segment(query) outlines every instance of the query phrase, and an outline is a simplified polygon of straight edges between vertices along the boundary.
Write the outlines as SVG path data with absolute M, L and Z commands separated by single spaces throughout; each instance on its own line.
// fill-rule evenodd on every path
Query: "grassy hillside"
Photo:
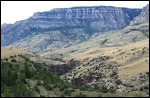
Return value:
M 10 55 L 9 57 L 2 59 L 1 57 L 1 96 L 4 97 L 37 97 L 35 96 L 40 97 L 65 97 L 69 96 L 74 97 L 100 97 L 119 96 L 125 96 L 127 93 L 129 97 L 130 96 L 139 96 L 137 95 L 141 93 L 132 92 L 130 93 L 125 91 L 123 92 L 119 92 L 114 89 L 111 88 L 109 89 L 105 87 L 103 88 L 101 88 L 97 85 L 75 85 L 63 80 L 57 75 L 53 73 L 52 73 L 50 69 L 46 67 L 45 63 L 38 63 L 31 60 L 30 60 L 29 56 L 34 57 L 33 54 L 28 55 L 26 54 L 19 54 L 14 56 Z M 141 96 L 148 96 L 143 92 Z

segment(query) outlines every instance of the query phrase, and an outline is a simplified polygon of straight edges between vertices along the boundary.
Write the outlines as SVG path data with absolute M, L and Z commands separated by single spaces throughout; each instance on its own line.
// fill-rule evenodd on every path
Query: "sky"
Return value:
M 1 1 L 1 24 L 5 23 L 10 24 L 8 23 L 12 24 L 16 22 L 17 21 L 23 20 L 28 18 L 32 16 L 35 12 L 40 12 L 49 11 L 54 8 L 65 8 L 81 6 L 102 6 L 100 5 L 107 6 L 123 7 L 132 8 L 142 8 L 148 4 L 149 4 L 149 1 Z

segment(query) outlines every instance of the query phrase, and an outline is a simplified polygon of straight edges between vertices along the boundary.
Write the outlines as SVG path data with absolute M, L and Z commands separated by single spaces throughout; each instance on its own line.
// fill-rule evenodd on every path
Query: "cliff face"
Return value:
M 123 28 L 128 25 L 131 20 L 136 16 L 140 14 L 141 10 L 139 9 L 130 9 L 111 7 L 84 7 L 78 8 L 68 8 L 58 9 L 54 9 L 48 12 L 39 12 L 34 14 L 31 18 L 29 19 L 33 21 L 31 27 L 35 28 L 35 26 L 38 30 L 38 28 L 45 29 L 53 29 L 67 27 L 81 27 L 90 28 L 94 30 L 102 31 L 106 31 Z M 130 13 L 134 13 L 135 14 L 130 14 Z
M 6 46 L 15 43 L 15 44 L 22 41 L 27 43 L 27 44 L 23 43 L 26 45 L 20 44 L 14 45 L 14 47 L 25 48 L 33 52 L 32 49 L 33 48 L 39 51 L 43 50 L 43 46 L 45 50 L 49 45 L 50 49 L 52 47 L 56 48 L 67 47 L 73 44 L 79 43 L 83 41 L 87 40 L 96 32 L 103 32 L 113 30 L 118 30 L 123 28 L 127 26 L 133 18 L 137 16 L 141 13 L 141 9 L 136 9 L 120 8 L 104 6 L 99 6 L 95 7 L 81 7 L 65 8 L 55 9 L 45 12 L 38 12 L 28 19 L 16 22 L 17 23 L 7 25 L 7 24 L 1 26 L 1 46 Z M 37 41 L 36 37 L 40 38 L 44 38 L 42 39 Z M 54 43 L 54 42 L 58 41 L 61 43 Z M 54 46 L 50 46 L 53 44 L 52 43 L 56 45 Z M 30 47 L 29 43 L 32 43 Z M 31 39 L 36 39 L 34 40 Z M 68 43 L 67 45 L 65 44 Z
M 133 19 L 134 20 L 130 22 L 130 25 L 135 25 L 140 23 L 149 22 L 149 3 L 147 6 L 143 7 L 141 14 Z

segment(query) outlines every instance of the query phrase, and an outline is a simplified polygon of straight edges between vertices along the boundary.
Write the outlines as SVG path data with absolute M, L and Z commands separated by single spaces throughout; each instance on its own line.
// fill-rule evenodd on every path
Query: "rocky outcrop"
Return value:
M 81 63 L 78 61 L 76 61 L 72 59 L 72 60 L 69 61 L 63 64 L 56 64 L 58 65 L 50 64 L 46 64 L 46 65 L 54 74 L 61 75 L 66 73 L 73 69 L 76 65 L 77 67 L 77 64 Z
M 51 64 L 49 66 L 48 64 L 48 68 L 55 74 L 60 75 L 67 73 L 70 69 L 71 71 L 72 67 L 66 64 L 55 65 Z
M 143 7 L 141 14 L 133 19 L 134 20 L 130 22 L 130 25 L 134 25 L 146 22 L 149 22 L 149 3 L 147 6 Z
M 90 87 L 92 83 L 90 82 L 93 82 L 94 79 L 97 79 L 103 76 L 103 74 L 101 73 L 91 73 L 90 75 L 82 77 L 75 78 L 71 79 L 71 83 L 74 85 L 88 85 L 89 86 L 90 84 Z

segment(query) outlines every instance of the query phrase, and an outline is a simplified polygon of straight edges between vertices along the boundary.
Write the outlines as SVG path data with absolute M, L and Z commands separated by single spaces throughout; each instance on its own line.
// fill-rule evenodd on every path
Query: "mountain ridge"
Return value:
M 105 6 L 100 7 L 98 6 L 99 7 L 81 8 L 75 8 L 69 9 L 71 8 L 59 9 L 54 9 L 48 12 L 40 12 L 36 13 L 31 17 L 25 20 L 22 20 L 17 22 L 13 24 L 5 25 L 2 26 L 1 33 L 1 46 L 5 46 L 10 45 L 14 43 L 20 42 L 22 39 L 26 39 L 29 43 L 31 38 L 32 40 L 32 36 L 37 35 L 42 36 L 39 38 L 42 38 L 45 36 L 44 33 L 47 32 L 47 36 L 46 34 L 48 40 L 43 39 L 40 40 L 42 41 L 38 43 L 29 47 L 30 51 L 34 52 L 44 51 L 42 50 L 52 48 L 50 49 L 55 50 L 59 48 L 66 47 L 80 43 L 89 39 L 93 34 L 98 33 L 96 34 L 101 34 L 107 31 L 121 29 L 127 26 L 132 19 L 136 16 L 140 14 L 141 10 L 142 9 L 135 9 L 121 8 Z M 42 45 L 41 44 L 41 43 L 45 43 L 48 45 L 44 46 L 40 46 L 46 48 L 40 48 L 38 44 Z M 19 48 L 27 47 L 26 45 L 22 47 L 17 47 L 15 48 Z M 56 45 L 52 47 L 52 43 Z M 53 32 L 58 32 L 54 34 Z M 35 49 L 37 47 L 37 51 Z M 35 51 L 31 51 L 34 49 Z M 28 39 L 29 36 L 30 39 Z

